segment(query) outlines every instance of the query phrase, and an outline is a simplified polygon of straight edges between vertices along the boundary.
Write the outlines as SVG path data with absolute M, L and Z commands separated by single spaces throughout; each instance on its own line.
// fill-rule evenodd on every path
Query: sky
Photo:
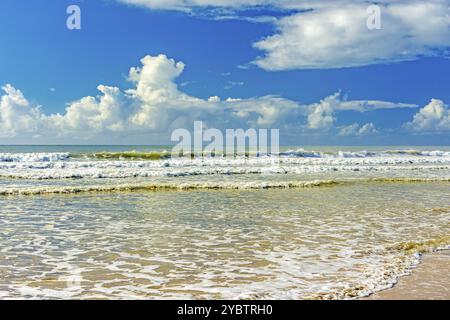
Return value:
M 413 1 L 377 1 L 377 7 L 363 0 L 144 0 L 50 0 L 46 1 L 2 0 L 0 7 L 0 144 L 168 144 L 173 130 L 180 128 L 192 129 L 194 120 L 202 120 L 205 127 L 221 129 L 276 128 L 280 130 L 281 144 L 289 145 L 450 145 L 450 6 L 450 0 Z M 74 17 L 81 22 L 80 29 L 69 29 L 66 22 Z M 78 6 L 81 15 L 75 17 L 66 10 L 72 5 Z

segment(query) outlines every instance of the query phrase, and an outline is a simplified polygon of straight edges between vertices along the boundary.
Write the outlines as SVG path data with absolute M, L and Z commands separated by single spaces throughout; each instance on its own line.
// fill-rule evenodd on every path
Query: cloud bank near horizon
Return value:
M 316 103 L 304 104 L 278 96 L 272 95 L 244 99 L 238 98 L 221 99 L 217 96 L 212 96 L 207 99 L 192 96 L 180 90 L 175 80 L 184 70 L 185 64 L 161 54 L 156 56 L 148 55 L 141 59 L 141 66 L 129 69 L 129 80 L 134 86 L 130 89 L 122 90 L 117 87 L 102 85 L 97 86 L 100 93 L 97 97 L 87 96 L 68 104 L 64 113 L 46 114 L 41 106 L 32 104 L 21 91 L 8 84 L 2 87 L 4 94 L 0 99 L 0 138 L 9 139 L 16 137 L 38 138 L 57 137 L 64 139 L 79 139 L 85 141 L 103 136 L 120 137 L 153 133 L 168 134 L 175 128 L 191 128 L 194 120 L 202 120 L 207 126 L 221 129 L 230 128 L 279 128 L 294 134 L 338 133 L 344 136 L 377 134 L 380 130 L 371 123 L 354 123 L 344 128 L 336 124 L 339 114 L 344 111 L 363 112 L 385 109 L 416 108 L 418 105 L 374 100 L 348 100 L 338 92 L 327 97 Z M 432 99 L 430 104 L 419 110 L 412 120 L 404 125 L 404 129 L 410 132 L 450 131 L 449 108 L 442 100 Z

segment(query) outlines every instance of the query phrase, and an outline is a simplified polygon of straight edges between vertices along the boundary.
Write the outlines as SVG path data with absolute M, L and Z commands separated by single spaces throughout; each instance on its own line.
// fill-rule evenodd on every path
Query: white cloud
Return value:
M 277 33 L 255 43 L 255 47 L 265 52 L 264 56 L 255 61 L 257 65 L 266 70 L 276 70 L 350 67 L 411 60 L 426 56 L 439 56 L 450 47 L 450 10 L 447 1 L 428 1 L 392 2 L 381 6 L 381 29 L 369 30 L 365 24 L 369 16 L 366 11 L 368 4 L 357 1 L 348 2 L 344 5 L 331 5 L 305 12 L 301 12 L 279 19 L 276 24 Z
M 5 93 L 1 98 L 0 103 L 0 137 L 12 137 L 20 133 L 24 133 L 33 134 L 38 132 L 42 116 L 42 115 L 38 106 L 33 107 L 30 103 L 24 96 L 21 91 L 16 89 L 9 84 L 2 87 L 2 88 Z
M 230 126 L 233 127 L 233 123 L 238 124 L 242 127 L 268 127 L 272 126 L 281 127 L 293 122 L 299 127 L 301 126 L 299 118 L 307 112 L 307 107 L 291 100 L 276 96 L 264 96 L 247 99 L 227 99 L 222 105 L 232 117 L 229 121 Z
M 336 119 L 335 112 L 348 111 L 365 112 L 382 109 L 409 108 L 415 108 L 418 106 L 414 104 L 398 103 L 374 100 L 351 100 L 349 101 L 342 98 L 340 93 L 338 92 L 325 98 L 318 103 L 309 105 L 308 108 L 309 110 L 307 118 L 307 126 L 311 129 L 324 129 L 326 130 L 332 128 Z
M 358 134 L 360 135 L 373 134 L 378 132 L 378 131 L 373 124 L 374 123 L 366 123 L 358 130 Z
M 337 110 L 344 111 L 355 111 L 362 112 L 376 110 L 385 109 L 408 108 L 415 108 L 419 107 L 415 104 L 399 103 L 375 100 L 353 100 L 351 101 L 341 101 L 337 106 Z
M 100 95 L 96 97 L 87 96 L 68 104 L 63 114 L 44 114 L 39 107 L 30 103 L 20 91 L 9 85 L 2 87 L 5 92 L 0 101 L 0 137 L 26 136 L 55 137 L 64 137 L 72 139 L 89 139 L 101 137 L 112 137 L 150 133 L 167 134 L 175 128 L 183 127 L 190 128 L 194 120 L 201 120 L 211 127 L 222 128 L 277 127 L 291 132 L 314 131 L 335 129 L 334 124 L 338 113 L 344 111 L 366 112 L 377 109 L 415 107 L 414 105 L 372 100 L 346 100 L 339 92 L 325 98 L 318 103 L 304 104 L 278 96 L 269 95 L 244 99 L 236 98 L 222 99 L 218 96 L 214 95 L 206 99 L 191 96 L 180 90 L 174 80 L 184 71 L 184 64 L 163 55 L 145 57 L 141 60 L 142 66 L 130 68 L 129 79 L 133 84 L 133 88 L 123 91 L 116 87 L 98 85 Z M 362 134 L 370 129 L 363 126 L 360 130 Z
M 336 118 L 333 115 L 334 111 L 339 103 L 338 97 L 339 98 L 338 94 L 324 98 L 320 103 L 314 104 L 310 107 L 310 112 L 307 117 L 308 127 L 312 129 L 326 129 L 331 128 Z
M 437 99 L 431 99 L 430 103 L 421 109 L 414 116 L 412 121 L 405 124 L 405 127 L 411 130 L 416 131 L 446 131 L 450 130 L 450 110 L 448 106 L 442 101 Z
M 126 119 L 126 111 L 123 107 L 125 98 L 118 88 L 99 85 L 98 89 L 103 95 L 98 98 L 89 96 L 83 98 L 77 101 L 73 102 L 67 107 L 64 115 L 56 114 L 46 117 L 47 129 L 55 129 L 59 134 L 76 133 L 81 133 L 92 134 L 107 131 L 122 131 L 125 127 L 124 119 Z
M 373 124 L 374 123 L 367 123 L 361 126 L 357 123 L 354 123 L 348 126 L 342 127 L 338 134 L 342 136 L 349 136 L 358 135 L 356 136 L 374 134 L 378 132 L 378 131 Z

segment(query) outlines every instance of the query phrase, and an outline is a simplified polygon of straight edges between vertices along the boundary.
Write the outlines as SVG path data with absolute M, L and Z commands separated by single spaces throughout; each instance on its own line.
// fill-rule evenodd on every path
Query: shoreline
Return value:
M 367 297 L 361 298 L 364 300 L 450 300 L 450 275 L 449 271 L 450 261 L 450 250 L 442 250 L 434 252 L 423 254 L 418 265 L 412 268 L 411 274 L 400 277 L 395 285 L 391 288 L 376 292 Z

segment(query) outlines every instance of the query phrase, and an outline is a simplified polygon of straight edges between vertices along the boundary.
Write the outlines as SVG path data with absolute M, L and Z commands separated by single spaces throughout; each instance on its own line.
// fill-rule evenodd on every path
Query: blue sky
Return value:
M 399 1 L 396 9 L 387 1 L 382 1 L 381 12 L 382 30 L 369 30 L 366 26 L 365 8 L 370 4 L 360 1 L 316 2 L 315 6 L 306 1 L 261 2 L 264 6 L 253 7 L 254 2 L 223 0 L 192 1 L 108 0 L 75 1 L 55 0 L 43 1 L 5 0 L 0 3 L 0 85 L 5 86 L 0 107 L 0 143 L 98 143 L 163 144 L 168 142 L 171 130 L 180 126 L 191 127 L 193 120 L 203 120 L 207 125 L 228 128 L 279 127 L 283 144 L 316 144 L 449 145 L 450 121 L 448 104 L 450 100 L 449 19 L 449 4 L 445 1 L 431 1 L 432 6 L 423 7 L 420 3 Z M 73 3 L 81 8 L 81 30 L 68 30 L 66 26 L 66 8 Z M 120 93 L 99 92 L 98 85 L 117 88 Z M 132 81 L 129 72 L 131 67 L 140 67 L 138 77 Z M 437 19 L 438 23 L 423 26 L 423 18 Z M 312 36 L 306 35 L 305 30 L 313 30 Z M 154 58 L 140 62 L 147 55 Z

